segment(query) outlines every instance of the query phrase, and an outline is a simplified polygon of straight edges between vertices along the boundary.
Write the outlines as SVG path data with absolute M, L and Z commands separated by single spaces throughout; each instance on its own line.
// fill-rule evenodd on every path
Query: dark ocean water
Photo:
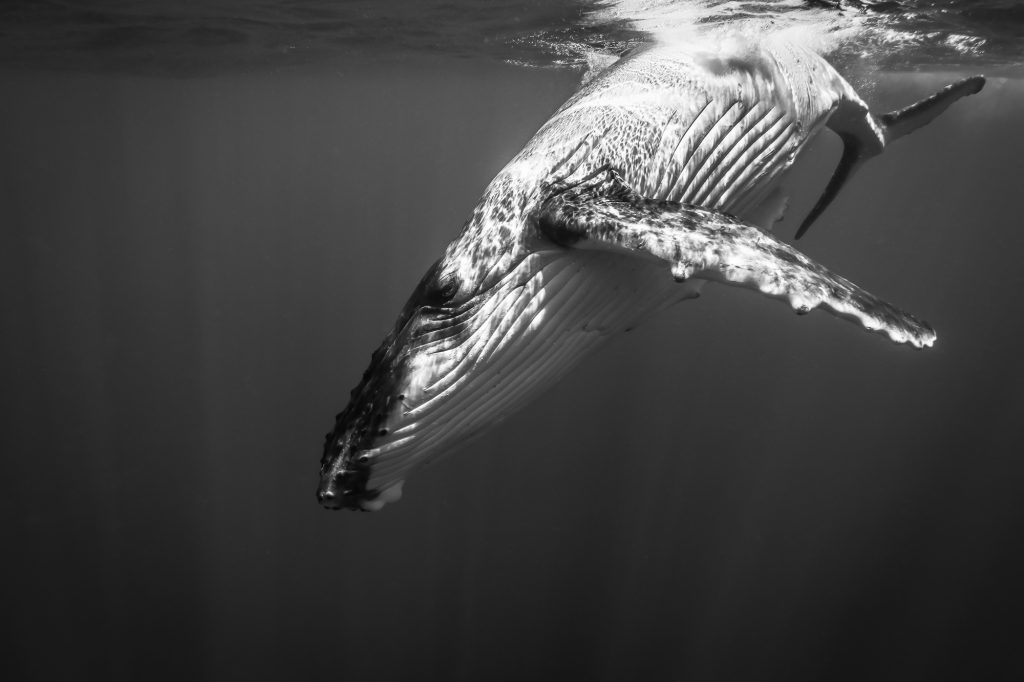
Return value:
M 5 679 L 740 680 L 1023 680 L 1024 356 L 1020 353 L 1024 83 L 1019 77 L 1022 16 L 1017 3 L 767 3 L 574 5 L 570 3 L 134 3 L 105 2 L 4 3 L 0 22 L 0 269 L 4 558 Z M 683 22 L 755 21 L 818 35 L 877 111 L 901 107 L 965 73 L 994 73 L 985 90 L 869 163 L 800 246 L 807 254 L 931 322 L 940 333 L 935 349 L 913 352 L 819 313 L 800 318 L 750 292 L 717 288 L 606 344 L 551 391 L 458 454 L 411 477 L 403 500 L 376 514 L 327 513 L 314 500 L 322 435 L 421 274 L 459 229 L 490 179 L 575 88 L 588 54 L 618 50 L 655 32 L 677 30 Z M 820 185 L 839 152 L 836 142 L 822 138 L 805 182 Z M 787 239 L 815 196 L 811 191 L 778 229 Z

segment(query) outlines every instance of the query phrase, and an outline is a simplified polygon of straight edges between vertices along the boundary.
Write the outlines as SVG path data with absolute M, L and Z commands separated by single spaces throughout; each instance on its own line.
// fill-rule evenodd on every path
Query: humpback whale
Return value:
M 554 382 L 601 341 L 678 302 L 696 297 L 707 280 L 747 288 L 787 303 L 800 315 L 818 307 L 897 342 L 922 349 L 936 338 L 931 326 L 829 271 L 771 233 L 777 181 L 813 137 L 826 127 L 839 136 L 845 149 L 834 174 L 798 233 L 802 235 L 859 167 L 889 143 L 928 123 L 955 101 L 982 88 L 983 77 L 966 78 L 905 109 L 875 116 L 853 88 L 825 59 L 809 49 L 782 42 L 728 40 L 714 46 L 656 45 L 634 50 L 586 81 L 491 182 L 463 229 L 421 279 L 325 440 L 317 499 L 328 509 L 376 510 L 400 498 L 404 480 L 416 467 L 467 442 Z

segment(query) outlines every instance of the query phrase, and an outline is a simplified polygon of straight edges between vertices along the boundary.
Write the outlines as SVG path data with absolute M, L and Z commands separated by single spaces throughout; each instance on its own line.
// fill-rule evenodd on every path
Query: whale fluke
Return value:
M 933 345 L 935 333 L 928 324 L 878 298 L 822 266 L 789 245 L 725 213 L 692 205 L 646 199 L 630 189 L 615 170 L 606 167 L 599 176 L 572 186 L 553 187 L 551 195 L 542 205 L 536 221 L 542 233 L 560 246 L 600 248 L 656 258 L 670 266 L 671 274 L 678 281 L 699 278 L 756 290 L 770 297 L 787 301 L 798 314 L 805 314 L 819 305 L 838 317 L 859 322 L 865 329 L 888 336 L 892 341 L 920 348 Z
M 863 162 L 881 152 L 886 145 L 928 124 L 946 110 L 952 103 L 966 96 L 978 93 L 985 85 L 985 77 L 978 75 L 957 81 L 928 97 L 899 110 L 875 116 L 866 111 L 862 113 L 868 120 L 851 120 L 851 116 L 838 116 L 827 125 L 840 135 L 843 145 L 843 154 L 829 182 L 818 201 L 807 215 L 795 234 L 795 239 L 800 239 L 836 197 L 841 189 Z

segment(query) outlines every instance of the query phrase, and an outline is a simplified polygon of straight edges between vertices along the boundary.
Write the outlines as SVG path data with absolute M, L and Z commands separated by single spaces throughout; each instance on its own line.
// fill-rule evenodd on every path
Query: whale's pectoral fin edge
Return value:
M 604 169 L 586 182 L 570 187 L 553 186 L 536 217 L 537 226 L 546 237 L 563 247 L 604 249 L 656 259 L 667 264 L 676 281 L 699 278 L 756 290 L 773 298 L 786 300 L 800 315 L 820 306 L 839 317 L 859 322 L 865 329 L 884 334 L 897 343 L 909 343 L 918 348 L 932 345 L 936 336 L 930 326 L 868 293 L 851 282 L 832 273 L 797 250 L 754 227 L 724 213 L 695 206 L 642 198 L 626 185 L 613 169 Z

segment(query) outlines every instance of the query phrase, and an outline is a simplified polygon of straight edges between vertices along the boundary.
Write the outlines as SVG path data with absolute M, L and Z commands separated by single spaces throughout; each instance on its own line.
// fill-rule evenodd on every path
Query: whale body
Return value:
M 416 467 L 467 442 L 551 385 L 603 340 L 680 301 L 696 297 L 707 280 L 744 287 L 784 301 L 801 314 L 818 307 L 895 341 L 920 348 L 932 345 L 935 335 L 930 326 L 830 272 L 769 232 L 778 211 L 772 188 L 810 140 L 826 126 L 841 137 L 845 151 L 825 192 L 800 229 L 800 235 L 822 213 L 853 172 L 892 141 L 926 124 L 957 99 L 982 89 L 983 77 L 968 78 L 902 110 L 876 116 L 828 62 L 808 49 L 781 42 L 732 40 L 710 47 L 663 45 L 634 50 L 588 81 L 550 119 L 492 181 L 462 231 L 420 281 L 325 440 L 317 499 L 327 508 L 375 510 L 400 497 L 404 480 Z

